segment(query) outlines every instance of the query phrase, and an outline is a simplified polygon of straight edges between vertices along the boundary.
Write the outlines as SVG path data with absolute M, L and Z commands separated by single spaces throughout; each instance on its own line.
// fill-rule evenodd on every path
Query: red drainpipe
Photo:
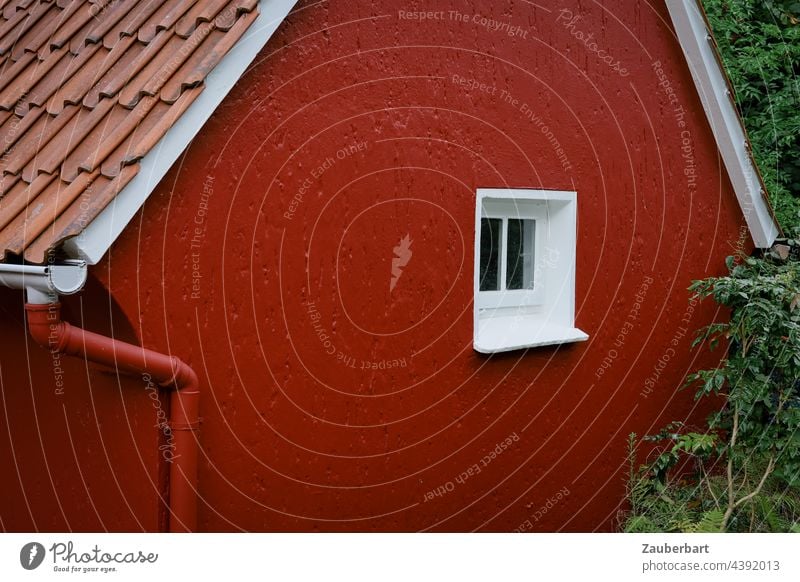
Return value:
M 164 387 L 172 387 L 170 411 L 170 425 L 174 442 L 174 453 L 169 470 L 169 532 L 194 532 L 197 526 L 197 483 L 199 406 L 199 383 L 196 373 L 180 359 L 120 341 L 75 327 L 60 320 L 60 303 L 40 304 L 27 303 L 26 310 L 30 334 L 37 343 L 54 351 L 71 356 L 76 356 L 126 372 L 150 375 L 156 383 Z

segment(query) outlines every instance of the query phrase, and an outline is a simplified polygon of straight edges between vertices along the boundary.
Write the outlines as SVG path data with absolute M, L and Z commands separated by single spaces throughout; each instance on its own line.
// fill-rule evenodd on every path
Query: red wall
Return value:
M 51 354 L 31 340 L 25 329 L 23 292 L 0 287 L 0 392 L 0 476 L 0 525 L 4 531 L 155 531 L 163 518 L 158 493 L 163 485 L 158 464 L 157 410 L 140 379 L 123 376 L 77 359 Z M 80 296 L 66 298 L 63 308 L 64 319 L 82 327 L 129 342 L 137 339 L 124 315 L 95 280 L 91 280 Z
M 710 303 L 686 314 L 690 280 L 721 272 L 743 222 L 662 3 L 538 3 L 547 9 L 524 2 L 352 2 L 300 3 L 94 273 L 112 293 L 147 347 L 170 351 L 194 365 L 203 383 L 200 523 L 203 530 L 329 531 L 442 530 L 613 530 L 624 499 L 627 434 L 655 432 L 668 421 L 690 418 L 693 394 L 676 391 L 689 371 L 715 362 L 706 353 L 689 350 L 691 331 L 716 316 Z M 577 322 L 591 337 L 586 343 L 485 357 L 471 348 L 475 189 L 509 186 L 578 191 Z M 133 390 L 95 406 L 104 439 L 116 442 L 114 415 L 137 420 L 152 415 L 151 403 Z M 151 430 L 124 460 L 126 499 L 138 495 L 155 466 Z M 103 520 L 113 529 L 153 528 L 158 498 L 152 490 L 133 513 Z M 390 293 L 392 248 L 410 234 L 413 256 Z M 108 505 L 112 493 L 90 489 L 65 468 L 70 487 L 61 504 L 89 497 Z M 98 435 L 94 427 L 79 439 L 78 456 L 91 478 L 111 482 L 84 452 Z M 664 78 L 685 112 L 683 129 L 662 86 Z M 20 351 L 21 329 L 16 323 L 2 347 Z M 399 12 L 441 10 L 441 18 L 419 21 Z M 86 516 L 67 525 L 77 529 L 97 528 Z M 558 12 L 564 4 L 582 18 L 572 23 Z M 66 522 L 35 521 L 39 529 L 64 526 Z M 527 110 L 553 131 L 550 138 Z M 665 78 L 656 75 L 655 60 L 662 62 Z M 580 43 L 578 31 L 597 40 Z M 487 86 L 469 89 L 470 79 Z

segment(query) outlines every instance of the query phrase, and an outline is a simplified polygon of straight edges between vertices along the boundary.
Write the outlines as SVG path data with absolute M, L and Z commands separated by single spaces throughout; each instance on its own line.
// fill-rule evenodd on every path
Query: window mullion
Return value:
M 536 238 L 539 226 L 538 221 L 534 219 L 530 221 L 531 228 L 526 231 L 524 242 L 526 252 L 527 260 L 522 262 L 527 265 L 527 273 L 524 269 L 524 275 L 526 282 L 529 276 L 533 286 L 526 285 L 527 290 L 534 290 L 539 284 L 538 278 L 536 274 L 537 266 L 537 255 L 540 251 L 536 242 Z M 539 275 L 541 276 L 541 271 Z
M 500 251 L 499 255 L 500 261 L 500 280 L 499 291 L 506 291 L 507 261 L 508 221 L 507 217 L 503 217 L 502 220 L 500 239 L 499 243 L 500 245 Z

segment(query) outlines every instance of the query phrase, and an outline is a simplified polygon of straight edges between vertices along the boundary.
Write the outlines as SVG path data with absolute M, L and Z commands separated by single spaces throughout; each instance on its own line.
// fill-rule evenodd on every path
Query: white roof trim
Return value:
M 705 18 L 696 0 L 665 0 L 679 40 L 712 130 L 755 245 L 762 248 L 770 247 L 779 234 L 779 230 L 772 216 L 760 178 L 749 151 L 749 145 L 740 118 L 732 100 L 726 76 L 720 65 Z
M 260 13 L 244 35 L 206 77 L 203 91 L 151 151 L 141 159 L 139 172 L 101 213 L 89 224 L 81 234 L 66 241 L 63 247 L 70 256 L 81 259 L 90 264 L 97 264 L 138 211 L 160 181 L 225 97 L 272 35 L 295 4 L 297 0 L 269 0 L 259 2 Z

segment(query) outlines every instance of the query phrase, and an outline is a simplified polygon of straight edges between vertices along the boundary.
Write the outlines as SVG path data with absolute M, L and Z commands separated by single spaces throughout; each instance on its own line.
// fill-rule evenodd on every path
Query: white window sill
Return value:
M 509 316 L 481 318 L 478 323 L 473 346 L 475 350 L 481 353 L 496 353 L 542 346 L 563 344 L 588 340 L 589 336 L 581 330 L 573 327 L 562 326 L 542 323 L 540 318 L 522 315 L 520 316 Z

